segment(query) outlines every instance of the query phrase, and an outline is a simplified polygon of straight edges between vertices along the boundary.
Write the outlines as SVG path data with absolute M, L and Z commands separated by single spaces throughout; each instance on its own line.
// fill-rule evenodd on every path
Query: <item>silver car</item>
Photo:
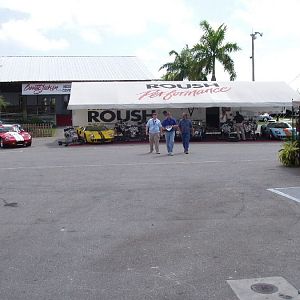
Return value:
M 258 121 L 268 122 L 269 121 L 274 119 L 267 113 L 263 113 L 265 114 L 262 114 L 258 116 Z

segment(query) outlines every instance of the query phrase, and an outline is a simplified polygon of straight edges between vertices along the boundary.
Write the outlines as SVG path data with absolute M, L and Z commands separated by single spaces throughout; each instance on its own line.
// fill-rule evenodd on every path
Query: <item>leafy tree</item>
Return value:
M 174 81 L 191 80 L 205 80 L 206 76 L 202 72 L 202 67 L 197 62 L 193 56 L 191 49 L 190 50 L 187 44 L 179 53 L 174 50 L 170 51 L 169 54 L 171 56 L 175 55 L 174 61 L 165 64 L 161 66 L 159 70 L 166 69 L 166 74 L 161 79 Z
M 236 73 L 234 69 L 234 63 L 232 59 L 229 54 L 238 51 L 242 49 L 235 43 L 228 43 L 224 44 L 225 36 L 228 27 L 223 24 L 219 26 L 215 31 L 205 19 L 204 21 L 200 22 L 200 26 L 204 32 L 203 36 L 200 38 L 200 42 L 195 45 L 192 50 L 195 54 L 195 59 L 202 62 L 205 67 L 205 74 L 212 74 L 211 80 L 216 82 L 216 61 L 219 61 L 223 66 L 225 71 L 229 73 L 230 77 L 230 80 L 234 80 L 236 77 Z

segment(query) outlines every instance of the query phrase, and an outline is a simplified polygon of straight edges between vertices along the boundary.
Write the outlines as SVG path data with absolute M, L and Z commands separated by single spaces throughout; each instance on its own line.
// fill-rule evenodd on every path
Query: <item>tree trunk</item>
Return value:
M 216 81 L 215 70 L 215 59 L 213 59 L 213 65 L 212 72 L 212 76 L 211 81 Z

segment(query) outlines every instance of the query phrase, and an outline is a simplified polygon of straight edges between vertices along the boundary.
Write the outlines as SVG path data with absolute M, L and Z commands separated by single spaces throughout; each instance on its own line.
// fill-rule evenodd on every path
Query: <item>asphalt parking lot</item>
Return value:
M 281 276 L 297 289 L 300 289 L 300 203 L 267 190 L 300 186 L 300 169 L 282 167 L 276 158 L 281 142 L 197 143 L 192 143 L 190 154 L 183 154 L 181 144 L 176 144 L 174 157 L 167 156 L 165 146 L 161 143 L 161 155 L 148 154 L 148 144 L 136 144 L 62 147 L 53 138 L 35 139 L 31 148 L 4 149 L 0 151 L 0 201 L 0 300 L 88 300 L 92 299 L 111 300 L 127 299 L 132 300 L 164 299 L 177 300 L 245 300 L 233 291 L 227 281 L 244 279 Z

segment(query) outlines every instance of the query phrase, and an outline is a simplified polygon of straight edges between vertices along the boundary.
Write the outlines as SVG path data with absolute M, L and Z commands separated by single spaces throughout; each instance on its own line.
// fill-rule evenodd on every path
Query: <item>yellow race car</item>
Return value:
M 115 131 L 112 129 L 107 128 L 106 126 L 100 125 L 89 125 L 85 127 L 78 127 L 76 130 L 79 137 L 83 139 L 86 143 L 96 144 L 108 142 L 113 142 L 115 135 Z

